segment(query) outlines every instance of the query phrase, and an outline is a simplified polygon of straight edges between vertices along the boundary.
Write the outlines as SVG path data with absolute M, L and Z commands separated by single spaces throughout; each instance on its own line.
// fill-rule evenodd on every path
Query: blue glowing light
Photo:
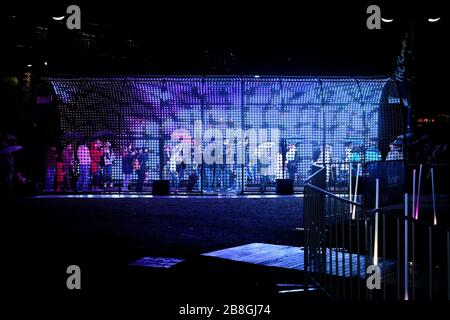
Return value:
M 256 75 L 245 77 L 176 77 L 128 77 L 71 79 L 55 78 L 50 79 L 58 101 L 61 117 L 61 128 L 63 132 L 80 132 L 88 137 L 100 130 L 110 130 L 118 134 L 112 146 L 117 155 L 125 145 L 132 143 L 136 147 L 150 149 L 148 179 L 159 179 L 161 169 L 160 165 L 162 140 L 164 145 L 170 145 L 170 135 L 175 129 L 184 128 L 193 133 L 195 121 L 202 120 L 203 129 L 218 129 L 224 132 L 228 129 L 249 129 L 276 128 L 280 130 L 281 137 L 298 144 L 298 172 L 301 177 L 308 176 L 314 151 L 324 142 L 332 147 L 332 158 L 341 162 L 345 156 L 346 142 L 352 139 L 356 141 L 369 141 L 380 138 L 380 109 L 384 103 L 392 103 L 398 100 L 398 95 L 383 97 L 390 80 L 386 78 L 322 77 L 268 77 Z M 121 160 L 118 156 L 114 164 L 113 175 L 118 180 L 121 176 Z

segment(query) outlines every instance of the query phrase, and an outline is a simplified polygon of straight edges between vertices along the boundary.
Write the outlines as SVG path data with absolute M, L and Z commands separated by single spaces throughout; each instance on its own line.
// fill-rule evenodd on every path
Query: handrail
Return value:
M 312 165 L 315 166 L 319 168 L 321 168 L 315 172 L 310 176 L 305 179 L 305 181 L 309 181 L 310 180 L 322 171 L 325 170 L 325 166 L 322 166 L 314 164 Z
M 435 225 L 418 220 L 415 219 L 411 217 L 406 217 L 403 215 L 398 215 L 400 216 L 394 215 L 392 215 L 392 217 L 397 218 L 402 218 L 407 221 L 415 224 L 424 226 L 429 227 L 436 230 L 441 230 L 445 232 L 450 232 L 450 228 L 440 225 Z M 379 208 L 371 210 L 371 214 L 373 215 L 378 212 L 381 213 L 383 213 L 384 209 L 382 208 Z
M 362 206 L 362 205 L 337 196 L 312 184 L 305 184 L 304 212 L 305 216 L 305 250 L 304 261 L 307 281 L 318 283 L 320 288 L 334 299 L 346 299 L 349 293 L 351 299 L 383 300 L 394 299 L 413 299 L 427 297 L 430 301 L 435 296 L 444 297 L 450 300 L 450 230 L 448 226 L 434 225 L 428 222 L 416 220 L 411 216 L 390 212 L 385 208 L 366 209 L 362 217 L 355 220 L 342 218 L 343 215 L 349 217 L 349 212 L 346 205 L 340 206 L 333 205 L 338 199 L 343 203 Z M 364 269 L 373 261 L 379 261 L 383 280 L 382 290 L 378 293 L 369 289 L 361 279 Z M 419 268 L 424 271 L 423 276 L 415 271 Z M 435 269 L 438 264 L 442 266 L 442 272 Z M 422 248 L 429 250 L 417 250 L 418 245 Z M 357 277 L 348 276 L 356 273 Z M 435 243 L 442 243 L 436 247 Z M 319 194 L 323 196 L 316 199 Z M 310 194 L 317 195 L 313 198 Z
M 349 204 L 354 205 L 358 207 L 362 207 L 363 206 L 359 203 L 343 198 L 336 195 L 311 184 L 308 183 L 303 186 L 309 188 L 310 188 L 323 194 L 328 196 L 339 200 Z

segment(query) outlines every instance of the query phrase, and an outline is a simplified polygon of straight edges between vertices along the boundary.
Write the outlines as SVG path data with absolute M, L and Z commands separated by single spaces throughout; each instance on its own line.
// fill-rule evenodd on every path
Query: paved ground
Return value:
M 244 303 L 257 304 L 269 302 L 285 313 L 302 316 L 301 304 L 324 300 L 319 294 L 279 294 L 277 284 L 303 284 L 303 274 L 295 270 L 285 270 L 201 256 L 203 253 L 257 242 L 293 246 L 302 245 L 303 233 L 293 229 L 303 226 L 302 215 L 303 198 L 297 196 L 199 197 L 74 197 L 1 199 L 3 204 L 2 217 L 2 287 L 11 298 L 55 301 L 61 297 L 70 304 L 77 298 L 90 302 L 105 298 L 112 303 L 124 304 L 126 300 L 170 314 L 167 319 L 177 318 L 175 313 L 179 306 L 188 303 Z M 168 269 L 135 267 L 128 264 L 144 256 L 181 258 L 185 260 Z M 80 265 L 82 272 L 82 291 L 68 291 L 66 287 L 66 267 L 73 264 Z M 445 210 L 439 212 L 439 221 L 446 219 Z M 424 216 L 431 217 L 429 208 L 424 206 Z M 393 213 L 403 214 L 400 207 L 391 209 Z
M 117 297 L 122 295 L 143 297 L 160 296 L 155 301 L 162 302 L 183 303 L 188 300 L 201 301 L 207 300 L 231 303 L 240 299 L 261 303 L 277 296 L 277 283 L 302 283 L 302 273 L 272 270 L 265 267 L 222 261 L 199 255 L 202 253 L 255 242 L 288 245 L 301 245 L 302 233 L 293 229 L 302 225 L 302 198 L 297 196 L 239 197 L 212 197 L 179 197 L 117 198 L 109 197 L 63 198 L 28 198 L 7 201 L 4 213 L 5 239 L 6 272 L 11 275 L 6 281 L 19 296 L 28 293 L 32 295 L 43 291 L 51 296 L 70 296 L 74 294 L 66 289 L 66 266 L 73 264 L 79 265 L 83 273 L 83 289 L 78 295 L 90 297 L 109 295 Z M 129 263 L 143 256 L 182 258 L 186 260 L 169 269 L 154 269 L 130 267 Z

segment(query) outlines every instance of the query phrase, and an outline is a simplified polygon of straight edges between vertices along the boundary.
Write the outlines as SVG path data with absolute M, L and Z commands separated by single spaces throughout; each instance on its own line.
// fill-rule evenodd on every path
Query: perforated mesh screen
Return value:
M 274 189 L 276 178 L 294 178 L 296 187 L 300 187 L 311 172 L 311 164 L 330 164 L 327 180 L 336 184 L 347 179 L 345 162 L 349 160 L 348 146 L 359 152 L 359 162 L 378 160 L 366 150 L 378 148 L 381 159 L 385 158 L 391 142 L 403 131 L 402 112 L 395 86 L 388 78 L 367 78 L 333 77 L 328 78 L 268 77 L 193 77 L 130 77 L 67 79 L 56 78 L 50 79 L 56 95 L 60 111 L 63 147 L 69 143 L 74 145 L 74 159 L 78 158 L 77 151 L 83 136 L 87 141 L 88 148 L 94 148 L 92 141 L 98 140 L 96 148 L 111 142 L 110 152 L 114 155 L 111 164 L 105 165 L 104 155 L 100 157 L 98 172 L 94 172 L 91 164 L 87 190 L 150 190 L 151 180 L 168 179 L 172 189 L 191 192 L 203 190 L 216 191 L 234 191 L 249 190 L 262 191 Z M 228 146 L 236 152 L 238 148 L 247 149 L 226 135 L 228 129 L 278 129 L 280 134 L 279 165 L 268 174 L 261 174 L 261 162 L 251 162 L 249 155 L 245 155 L 245 164 L 241 165 L 234 159 L 231 163 L 217 164 L 192 163 L 188 164 L 176 164 L 171 160 L 179 140 L 171 140 L 171 134 L 178 129 L 186 129 L 193 140 L 195 121 L 201 121 L 202 132 L 213 128 L 222 132 L 223 152 L 225 160 Z M 79 162 L 74 164 L 74 179 L 80 179 L 81 172 Z M 204 149 L 210 141 L 201 141 Z M 130 160 L 134 167 L 128 169 Z

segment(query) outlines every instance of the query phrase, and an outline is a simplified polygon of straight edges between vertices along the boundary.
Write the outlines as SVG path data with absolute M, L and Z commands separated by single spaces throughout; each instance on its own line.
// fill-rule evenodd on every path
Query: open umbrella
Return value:
M 414 138 L 414 134 L 412 133 L 407 133 L 409 134 L 404 134 L 400 135 L 395 139 L 393 144 L 396 145 L 402 145 L 406 139 L 410 139 Z
M 1 139 L 10 140 L 17 140 L 17 136 L 16 138 L 14 135 L 6 133 L 0 133 L 0 137 Z
M 84 138 L 84 137 L 81 133 L 77 132 L 65 132 L 61 137 L 61 139 L 66 140 L 83 140 Z
M 171 134 L 171 138 L 174 139 L 190 140 L 191 138 L 190 133 L 186 131 L 180 130 L 181 131 L 176 131 Z
M 346 143 L 353 143 L 355 145 L 362 145 L 364 142 L 364 140 L 360 138 L 345 138 L 343 141 Z
M 0 151 L 0 154 L 10 154 L 12 153 L 20 150 L 24 148 L 21 146 L 9 146 L 5 148 Z
M 0 141 L 3 143 L 1 144 L 6 143 L 6 145 L 15 145 L 17 139 L 18 138 L 13 135 L 5 133 L 1 133 L 3 134 L 0 134 Z
M 397 139 L 407 139 L 407 138 L 409 139 L 414 137 L 414 134 L 412 133 L 408 133 L 406 134 L 402 134 L 397 137 Z
M 93 134 L 91 138 L 94 139 L 114 138 L 117 136 L 113 131 L 109 130 L 102 130 Z

